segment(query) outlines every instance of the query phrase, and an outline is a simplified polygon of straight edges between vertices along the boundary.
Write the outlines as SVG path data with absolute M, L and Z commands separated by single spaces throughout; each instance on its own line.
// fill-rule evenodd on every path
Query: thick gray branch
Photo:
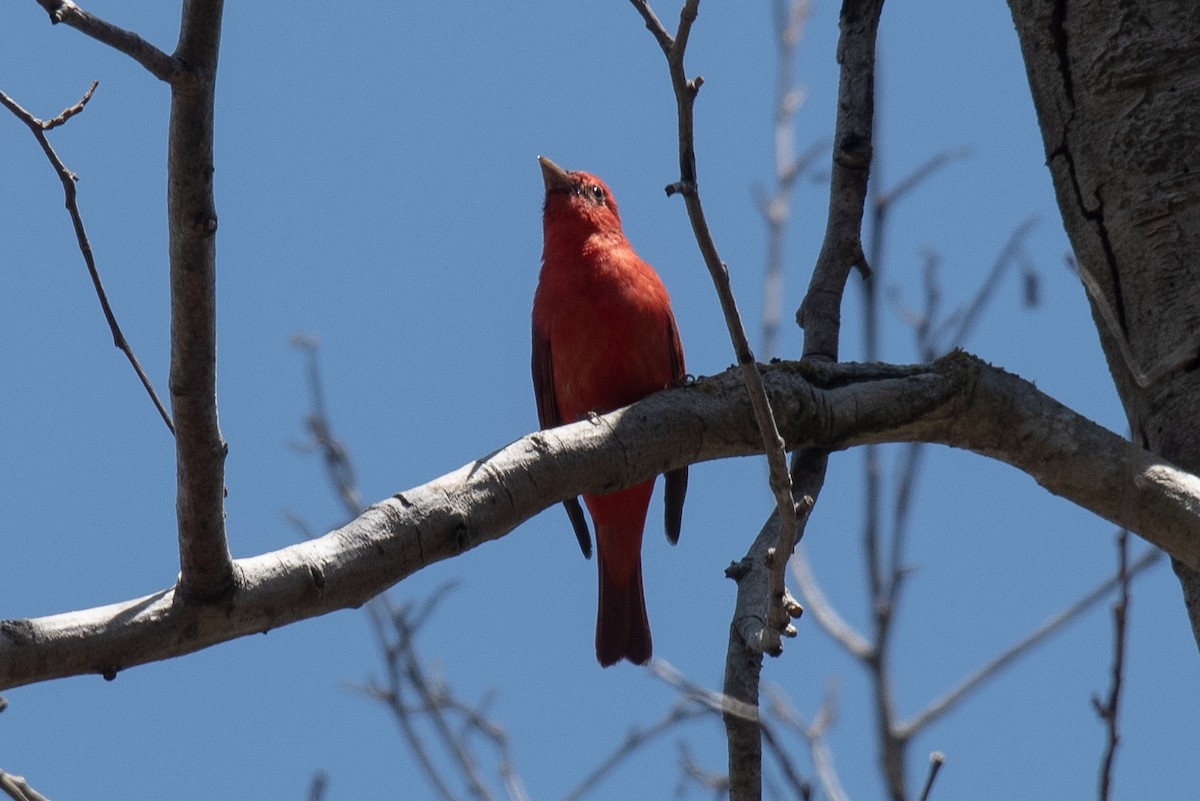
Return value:
M 184 4 L 177 58 L 189 67 L 187 77 L 172 83 L 168 152 L 168 206 L 171 303 L 170 393 L 176 428 L 177 472 L 177 511 L 182 593 L 200 600 L 220 598 L 233 589 L 234 577 L 224 526 L 224 462 L 227 449 L 218 425 L 216 393 L 216 213 L 213 192 L 213 109 L 222 6 L 221 0 L 189 0 Z
M 0 622 L 0 689 L 63 676 L 93 673 L 112 675 L 126 667 L 187 653 L 239 636 L 264 631 L 341 608 L 354 607 L 421 568 L 503 536 L 537 512 L 581 492 L 606 493 L 689 463 L 760 453 L 762 443 L 739 372 L 731 371 L 691 386 L 662 393 L 602 417 L 527 436 L 452 473 L 376 504 L 351 523 L 318 539 L 233 563 L 236 586 L 228 598 L 216 603 L 193 603 L 170 590 L 110 606 L 34 619 Z M 1013 464 L 1051 491 L 1145 537 L 1185 564 L 1200 569 L 1200 480 L 1069 410 L 1024 380 L 959 352 L 926 366 L 775 364 L 761 370 L 788 447 L 842 448 L 868 443 L 923 440 L 965 448 Z

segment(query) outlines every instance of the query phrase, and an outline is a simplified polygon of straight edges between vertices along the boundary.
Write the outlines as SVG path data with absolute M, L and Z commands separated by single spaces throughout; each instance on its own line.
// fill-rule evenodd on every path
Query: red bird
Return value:
M 685 375 L 684 357 L 668 295 L 655 270 L 636 254 L 623 232 L 615 200 L 606 184 L 588 173 L 564 171 L 547 158 L 539 157 L 545 187 L 543 260 L 532 312 L 532 372 L 540 426 L 549 428 L 620 408 L 681 381 Z M 621 491 L 601 496 L 583 495 L 596 527 L 599 579 L 596 649 L 598 662 L 606 668 L 624 658 L 641 665 L 651 658 L 652 645 L 643 592 L 640 545 L 654 480 L 650 480 Z M 666 535 L 673 544 L 678 540 L 688 471 L 684 468 L 666 474 Z M 577 498 L 564 503 L 585 556 L 590 556 L 590 535 Z

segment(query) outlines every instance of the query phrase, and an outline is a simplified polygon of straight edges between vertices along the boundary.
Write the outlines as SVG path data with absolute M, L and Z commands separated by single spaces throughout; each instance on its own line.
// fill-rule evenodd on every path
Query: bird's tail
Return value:
M 599 585 L 599 599 L 596 634 L 596 655 L 601 666 L 608 667 L 625 658 L 638 665 L 648 663 L 652 653 L 652 642 L 644 599 L 640 559 L 628 584 L 620 586 L 607 579 L 602 572 Z M 602 571 L 604 562 L 601 554 L 600 561 Z
M 596 652 L 599 663 L 605 668 L 625 658 L 635 664 L 647 664 L 652 654 L 652 641 L 644 599 L 641 560 L 641 543 L 646 514 L 654 482 L 650 481 L 620 492 L 604 496 L 584 496 L 596 526 L 599 579 L 599 592 L 596 637 Z

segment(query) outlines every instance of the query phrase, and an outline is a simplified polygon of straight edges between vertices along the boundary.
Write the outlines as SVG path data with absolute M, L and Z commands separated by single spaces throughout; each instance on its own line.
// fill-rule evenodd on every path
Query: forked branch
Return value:
M 46 136 L 46 132 L 61 125 L 83 111 L 99 83 L 94 81 L 80 100 L 50 120 L 41 120 L 31 114 L 0 90 L 0 102 L 30 129 L 62 183 L 66 206 L 73 225 L 78 247 L 84 260 L 114 341 L 114 345 L 124 353 L 168 429 L 174 433 L 172 420 L 118 324 L 100 277 L 91 246 L 78 205 L 76 186 L 77 176 L 64 165 Z

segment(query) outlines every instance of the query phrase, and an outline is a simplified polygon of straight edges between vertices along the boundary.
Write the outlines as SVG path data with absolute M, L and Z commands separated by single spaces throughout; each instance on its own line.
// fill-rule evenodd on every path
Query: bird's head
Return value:
M 565 171 L 545 156 L 539 156 L 538 160 L 542 171 L 545 188 L 545 200 L 543 210 L 545 226 L 568 227 L 582 234 L 587 234 L 611 231 L 621 232 L 621 225 L 617 205 L 610 190 L 604 182 L 592 175 L 579 171 Z

